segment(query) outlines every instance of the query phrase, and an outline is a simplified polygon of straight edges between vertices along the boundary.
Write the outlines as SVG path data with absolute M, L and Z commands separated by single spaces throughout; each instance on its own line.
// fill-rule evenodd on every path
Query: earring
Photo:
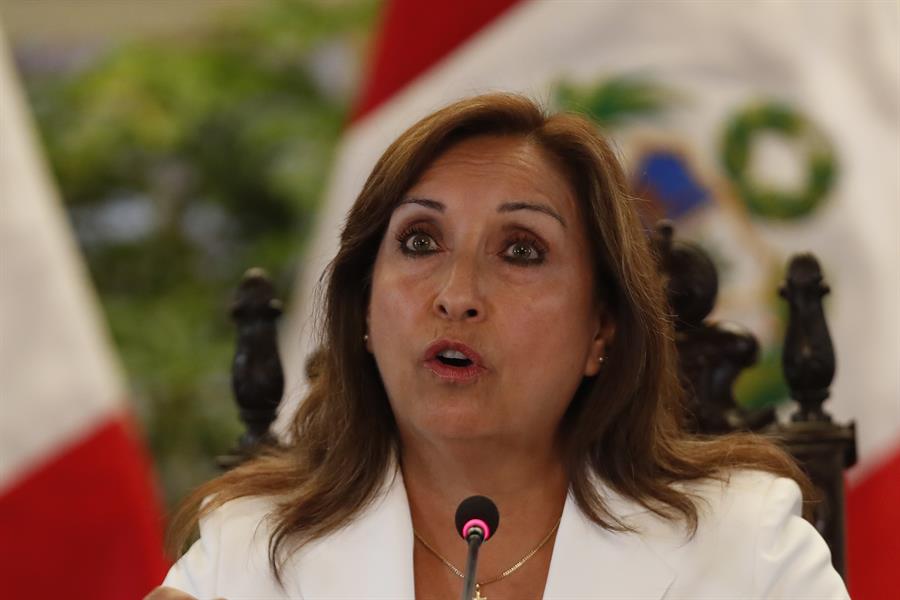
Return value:
M 599 356 L 597 360 L 599 361 L 597 362 L 602 364 L 604 362 L 605 358 L 604 356 Z
M 369 337 L 368 333 L 367 333 L 363 335 L 363 340 L 364 344 L 368 344 L 369 338 Z

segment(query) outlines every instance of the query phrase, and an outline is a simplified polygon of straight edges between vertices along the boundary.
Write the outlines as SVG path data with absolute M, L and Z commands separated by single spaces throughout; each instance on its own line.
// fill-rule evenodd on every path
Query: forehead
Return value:
M 577 209 L 575 195 L 570 183 L 555 161 L 543 150 L 525 138 L 508 136 L 480 136 L 464 140 L 454 145 L 431 163 L 410 191 L 410 195 L 442 196 L 431 198 L 449 203 L 458 200 L 478 200 L 483 203 L 523 200 L 540 200 L 550 203 L 565 216 L 574 217 Z

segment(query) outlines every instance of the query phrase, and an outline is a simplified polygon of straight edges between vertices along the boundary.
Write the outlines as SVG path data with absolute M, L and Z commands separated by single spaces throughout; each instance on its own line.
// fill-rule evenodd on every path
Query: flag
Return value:
M 784 313 L 775 294 L 789 255 L 809 250 L 818 256 L 833 291 L 825 302 L 839 367 L 826 408 L 839 423 L 856 422 L 859 462 L 848 474 L 848 573 L 852 597 L 865 600 L 900 594 L 900 586 L 889 578 L 900 562 L 900 324 L 900 217 L 900 141 L 900 36 L 896 3 L 566 2 L 479 0 L 440 3 L 394 0 L 386 3 L 369 71 L 356 110 L 342 140 L 313 242 L 307 252 L 284 333 L 289 389 L 303 386 L 300 366 L 312 340 L 313 293 L 321 271 L 336 251 L 343 218 L 377 159 L 390 142 L 417 119 L 454 100 L 486 91 L 522 92 L 554 108 L 577 109 L 590 115 L 614 140 L 638 190 L 655 200 L 659 215 L 674 219 L 679 233 L 706 246 L 720 267 L 721 292 L 714 318 L 743 323 L 761 339 L 762 362 L 738 382 L 738 396 L 749 406 L 786 394 L 779 362 Z M 292 413 L 288 405 L 278 421 L 282 426 Z
M 5 598 L 78 598 L 108 600 L 142 597 L 163 579 L 167 566 L 162 549 L 162 517 L 149 461 L 126 403 L 127 391 L 77 247 L 40 152 L 7 46 L 0 30 L 0 266 L 3 278 L 0 287 L 0 570 Z

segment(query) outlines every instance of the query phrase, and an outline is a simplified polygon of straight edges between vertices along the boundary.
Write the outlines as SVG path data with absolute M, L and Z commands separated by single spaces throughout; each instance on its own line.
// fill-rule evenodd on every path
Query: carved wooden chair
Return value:
M 712 260 L 700 246 L 675 239 L 672 224 L 664 221 L 658 225 L 654 239 L 663 275 L 667 278 L 668 300 L 675 318 L 676 339 L 683 382 L 687 391 L 690 424 L 697 433 L 716 435 L 737 431 L 752 431 L 773 437 L 787 449 L 803 468 L 821 493 L 821 501 L 815 505 L 811 521 L 827 541 L 835 568 L 845 578 L 845 503 L 843 471 L 856 463 L 855 424 L 843 425 L 835 424 L 823 407 L 835 372 L 835 358 L 821 300 L 829 291 L 816 258 L 810 254 L 795 255 L 789 260 L 785 280 L 778 293 L 788 304 L 788 317 L 782 355 L 782 370 L 791 396 L 799 405 L 786 424 L 777 422 L 773 408 L 750 411 L 742 409 L 735 402 L 732 387 L 739 374 L 757 361 L 759 343 L 750 331 L 712 322 L 707 318 L 714 307 L 718 288 L 718 276 Z
M 654 243 L 659 257 L 661 273 L 667 280 L 669 302 L 674 315 L 682 378 L 687 392 L 689 424 L 697 433 L 717 435 L 735 431 L 753 431 L 775 438 L 794 456 L 821 492 L 822 500 L 816 506 L 811 520 L 829 544 L 835 569 L 845 576 L 845 536 L 843 471 L 856 463 L 855 425 L 836 425 L 823 407 L 834 375 L 835 360 L 822 305 L 822 297 L 829 292 L 816 258 L 809 254 L 791 257 L 780 294 L 788 303 L 788 320 L 782 359 L 783 372 L 792 397 L 800 405 L 786 424 L 777 422 L 774 409 L 744 410 L 735 403 L 732 387 L 739 374 L 757 361 L 759 343 L 750 331 L 709 321 L 708 317 L 714 307 L 718 288 L 718 275 L 711 259 L 701 247 L 675 238 L 672 225 L 662 221 L 655 232 Z M 232 368 L 232 385 L 240 416 L 247 429 L 230 452 L 218 458 L 219 465 L 226 470 L 253 455 L 262 445 L 276 443 L 268 429 L 275 418 L 285 384 L 276 343 L 276 323 L 282 308 L 269 279 L 260 268 L 247 271 L 237 290 L 231 313 L 237 329 L 237 345 Z

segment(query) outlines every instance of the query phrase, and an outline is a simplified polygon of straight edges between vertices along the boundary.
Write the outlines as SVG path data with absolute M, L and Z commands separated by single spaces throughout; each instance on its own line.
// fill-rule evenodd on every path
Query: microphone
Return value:
M 456 510 L 455 521 L 457 531 L 468 544 L 468 555 L 462 596 L 462 600 L 472 600 L 475 590 L 478 552 L 481 545 L 496 533 L 499 525 L 499 512 L 493 501 L 484 496 L 472 496 L 462 501 Z

